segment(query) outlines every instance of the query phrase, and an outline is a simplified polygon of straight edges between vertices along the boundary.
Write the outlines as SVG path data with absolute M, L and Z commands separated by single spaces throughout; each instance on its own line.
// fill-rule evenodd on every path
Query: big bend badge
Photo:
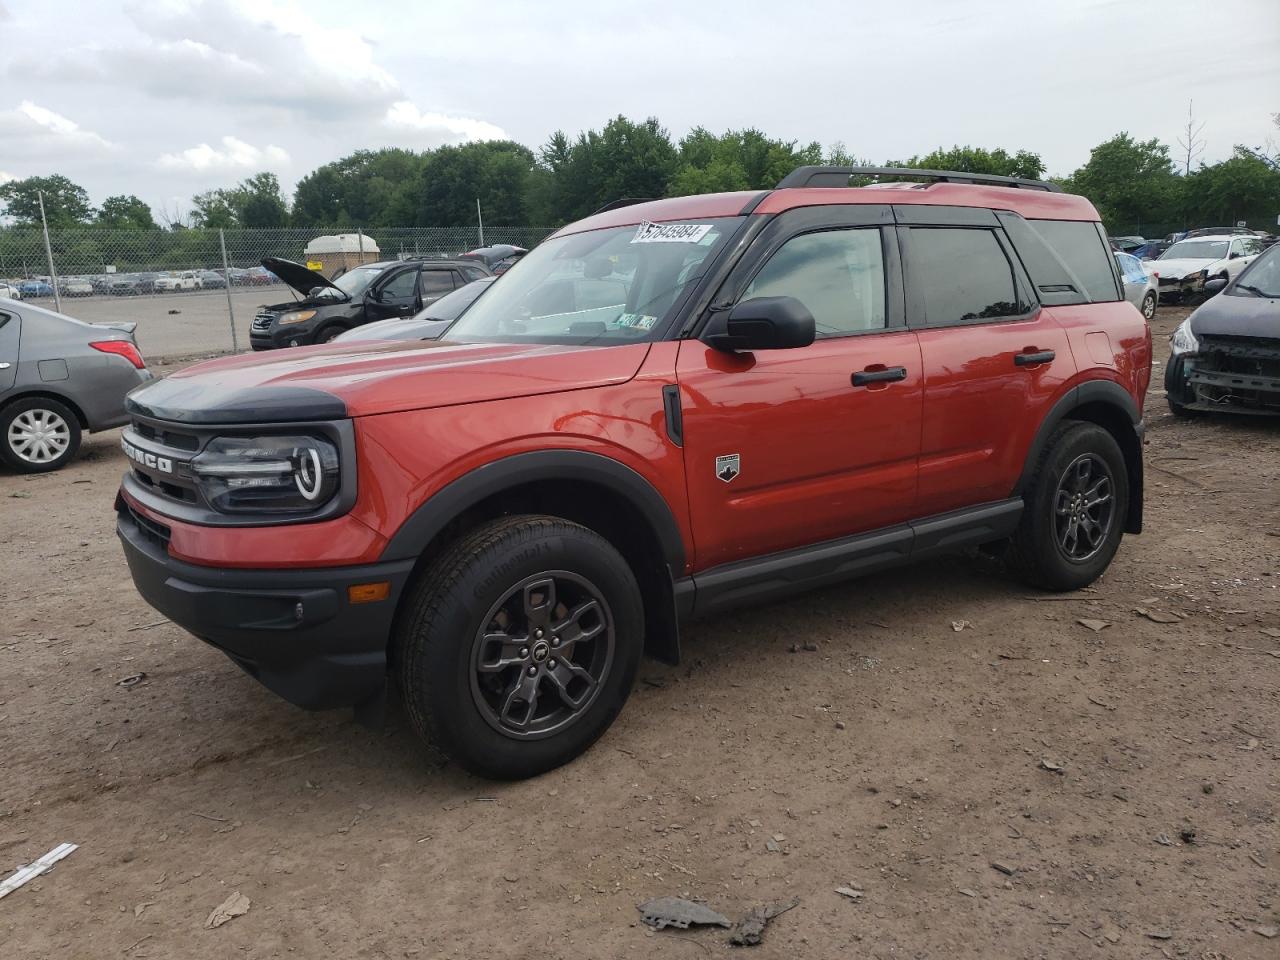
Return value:
M 740 457 L 738 453 L 728 455 L 717 456 L 715 462 L 715 471 L 717 478 L 726 483 L 733 481 L 740 473 Z

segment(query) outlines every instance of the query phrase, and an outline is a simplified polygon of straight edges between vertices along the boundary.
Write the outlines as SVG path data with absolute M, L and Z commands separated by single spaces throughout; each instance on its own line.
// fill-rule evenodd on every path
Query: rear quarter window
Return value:
M 1027 221 L 1084 287 L 1082 292 L 1090 302 L 1116 301 L 1120 299 L 1112 253 L 1097 223 L 1086 221 L 1031 220 Z M 1032 272 L 1033 282 L 1037 282 Z

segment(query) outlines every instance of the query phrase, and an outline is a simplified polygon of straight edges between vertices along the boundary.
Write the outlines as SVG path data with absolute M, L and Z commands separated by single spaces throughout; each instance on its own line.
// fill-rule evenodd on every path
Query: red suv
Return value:
M 1153 357 L 1148 326 L 1124 292 L 1095 207 L 1046 183 L 957 173 L 806 166 L 769 191 L 683 197 L 608 208 L 557 233 L 520 260 L 436 342 L 359 342 L 208 361 L 133 392 L 123 447 L 132 461 L 117 500 L 119 534 L 137 587 L 150 603 L 290 701 L 308 708 L 354 706 L 373 714 L 394 677 L 416 729 L 474 772 L 499 779 L 531 776 L 566 762 L 598 739 L 624 706 L 642 653 L 675 663 L 681 621 L 964 547 L 1001 548 L 1018 574 L 1049 590 L 1077 589 L 1098 577 L 1142 519 L 1142 405 Z M 923 181 L 848 188 L 852 174 L 905 174 Z

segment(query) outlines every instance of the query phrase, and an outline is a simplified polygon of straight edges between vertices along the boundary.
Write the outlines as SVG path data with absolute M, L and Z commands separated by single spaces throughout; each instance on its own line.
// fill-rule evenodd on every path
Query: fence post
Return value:
M 51 245 L 44 204 L 42 191 L 37 191 L 41 214 L 44 242 L 50 275 L 50 279 L 54 297 L 56 312 L 61 313 L 60 295 L 58 288 L 58 280 L 51 250 Z
M 364 251 L 362 227 L 357 226 L 356 230 L 357 234 L 359 255 L 359 260 L 357 266 L 362 266 L 364 263 Z
M 225 289 L 227 298 L 228 313 L 231 330 L 231 337 L 233 352 L 238 352 L 238 342 L 235 324 L 233 302 L 231 292 L 231 286 L 232 282 L 226 250 L 224 229 L 219 228 L 219 234 L 222 260 L 224 268 Z

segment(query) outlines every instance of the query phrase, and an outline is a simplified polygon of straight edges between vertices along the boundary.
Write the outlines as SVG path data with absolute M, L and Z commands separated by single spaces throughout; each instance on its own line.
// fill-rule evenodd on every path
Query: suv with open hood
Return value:
M 118 530 L 136 586 L 151 604 L 289 700 L 307 707 L 355 706 L 370 717 L 395 681 L 414 727 L 470 770 L 492 777 L 529 777 L 572 759 L 604 733 L 628 699 L 642 653 L 676 662 L 680 621 L 971 546 L 1002 553 L 1021 576 L 1048 590 L 1075 590 L 1095 580 L 1142 521 L 1142 405 L 1151 370 L 1150 329 L 1124 292 L 1095 207 L 1051 184 L 974 174 L 839 167 L 802 167 L 771 191 L 690 196 L 609 208 L 561 230 L 516 263 L 434 341 L 342 343 L 200 363 L 132 394 L 124 447 L 132 462 L 117 499 Z M 891 175 L 927 180 L 850 188 L 850 176 Z
M 372 321 L 411 316 L 430 303 L 475 280 L 493 273 L 481 260 L 412 259 L 359 265 L 331 280 L 301 264 L 277 258 L 265 258 L 262 265 L 303 296 L 303 300 L 260 307 L 250 326 L 250 343 L 255 351 L 328 342 L 347 330 Z

